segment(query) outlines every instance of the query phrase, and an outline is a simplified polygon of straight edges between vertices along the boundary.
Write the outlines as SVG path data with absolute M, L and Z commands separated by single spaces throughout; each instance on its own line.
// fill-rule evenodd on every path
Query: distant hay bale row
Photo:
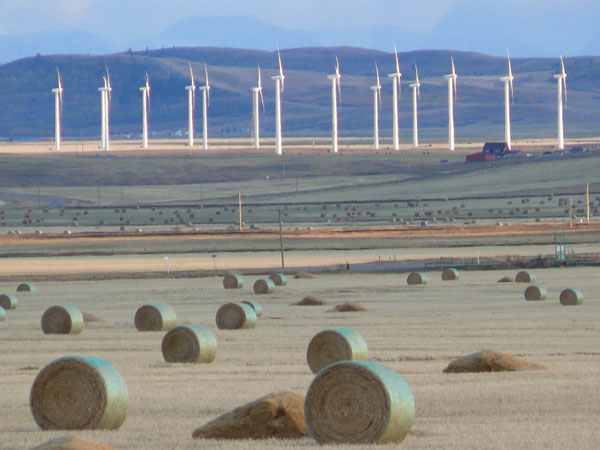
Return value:
M 274 292 L 275 288 L 275 284 L 272 279 L 260 279 L 255 282 L 253 288 L 255 294 L 260 295 L 270 294 Z
M 217 342 L 213 333 L 206 327 L 199 325 L 181 325 L 173 328 L 166 333 L 162 341 L 161 348 L 164 359 L 168 362 L 199 363 L 211 363 L 215 359 L 217 348 Z
M 277 286 L 286 286 L 287 284 L 287 279 L 285 275 L 281 273 L 272 273 L 269 275 L 269 279 L 273 281 L 276 287 Z
M 16 297 L 11 294 L 1 294 L 0 297 L 0 307 L 1 307 L 5 310 L 16 309 L 18 305 L 18 301 Z
M 152 303 L 141 307 L 136 311 L 134 320 L 135 326 L 138 331 L 166 331 L 176 326 L 177 322 L 176 314 L 174 310 L 170 305 L 163 303 Z
M 43 313 L 41 320 L 41 327 L 44 334 L 78 334 L 83 330 L 84 324 L 83 314 L 75 306 L 65 304 L 50 307 Z
M 33 292 L 37 291 L 37 289 L 35 285 L 32 283 L 26 282 L 18 285 L 17 289 L 17 292 Z
M 560 293 L 559 300 L 562 305 L 581 305 L 584 298 L 582 293 L 579 289 L 575 288 L 567 288 Z
M 532 285 L 527 287 L 524 293 L 524 296 L 527 301 L 541 301 L 546 300 L 547 296 L 547 291 L 543 286 L 537 285 Z
M 413 272 L 408 275 L 407 280 L 407 284 L 410 285 L 426 285 L 427 283 L 427 276 L 425 273 L 419 272 Z
M 323 368 L 335 362 L 341 361 L 358 360 L 367 360 L 368 354 L 367 345 L 363 337 L 354 330 L 349 328 L 340 327 L 338 328 L 326 329 L 316 334 L 311 340 L 308 346 L 306 355 L 308 364 L 312 372 L 317 373 Z
M 442 271 L 441 277 L 443 281 L 447 281 L 458 280 L 460 277 L 459 271 L 457 269 L 453 268 L 447 268 Z
M 228 303 L 221 306 L 218 310 L 216 316 L 216 324 L 219 329 L 232 330 L 254 328 L 256 325 L 257 319 L 257 315 L 254 308 L 252 306 L 245 303 Z
M 223 281 L 223 285 L 225 289 L 239 289 L 243 288 L 244 284 L 244 280 L 242 276 L 238 274 L 228 274 L 224 277 Z
M 533 273 L 529 271 L 521 271 L 517 273 L 515 280 L 516 282 L 529 283 L 534 283 L 535 281 L 535 277 Z

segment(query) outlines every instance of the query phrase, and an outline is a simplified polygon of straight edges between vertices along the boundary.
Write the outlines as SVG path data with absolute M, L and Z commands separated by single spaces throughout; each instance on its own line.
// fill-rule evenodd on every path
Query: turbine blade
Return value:
M 417 96 L 420 97 L 420 85 L 418 71 L 417 65 L 415 63 L 415 81 L 417 92 Z
M 191 62 L 188 62 L 189 66 L 190 75 L 191 85 L 195 91 L 195 84 L 193 71 L 192 67 Z
M 205 77 L 205 84 L 207 99 L 207 106 L 210 105 L 210 87 L 208 73 L 207 67 L 206 63 L 204 63 Z
M 452 74 L 454 76 L 456 76 L 455 68 L 455 64 L 452 55 L 451 58 Z
M 57 68 L 58 90 L 59 98 L 60 108 L 62 111 L 63 97 L 63 90 L 61 77 L 60 72 L 58 66 Z
M 510 77 L 512 77 L 512 69 L 510 56 L 508 48 L 507 49 L 508 67 L 509 78 Z
M 337 76 L 339 77 L 340 75 L 340 71 L 339 60 L 337 56 L 336 57 L 336 64 L 335 71 Z
M 261 72 L 260 65 L 258 65 L 258 87 L 262 89 Z
M 280 78 L 281 76 L 281 81 L 280 92 L 283 93 L 284 91 L 284 76 L 283 72 L 282 61 L 281 56 L 279 48 L 277 51 L 278 55 L 279 73 Z
M 262 105 L 263 112 L 265 112 L 265 105 L 262 89 L 260 89 L 259 92 Z
M 380 87 L 380 77 L 378 67 L 376 62 L 375 61 L 376 76 L 377 86 Z
M 561 67 L 561 74 L 564 76 L 566 76 L 565 68 L 564 63 L 563 57 L 561 56 L 560 55 Z
M 395 42 L 394 44 L 395 61 L 396 67 L 396 73 L 400 73 L 399 64 L 397 48 Z
M 110 102 L 112 99 L 112 95 L 111 93 L 112 89 L 111 84 L 109 71 L 107 66 L 106 68 L 106 86 L 109 90 L 108 91 L 108 101 Z

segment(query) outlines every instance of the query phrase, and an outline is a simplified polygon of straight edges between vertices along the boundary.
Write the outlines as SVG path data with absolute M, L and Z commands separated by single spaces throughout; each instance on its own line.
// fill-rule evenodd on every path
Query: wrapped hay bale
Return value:
M 0 297 L 0 307 L 1 307 L 6 310 L 12 309 L 16 309 L 18 304 L 17 298 L 11 294 L 1 294 Z
M 517 282 L 530 283 L 534 283 L 535 281 L 535 277 L 533 273 L 529 271 L 521 271 L 517 273 L 515 280 Z
M 118 429 L 125 420 L 129 405 L 128 392 L 124 380 L 109 361 L 90 356 L 67 356 L 51 362 L 39 372 L 31 388 L 30 399 L 31 412 L 37 424 L 44 430 L 61 429 Z
M 138 331 L 166 331 L 176 326 L 177 322 L 176 314 L 174 310 L 170 305 L 163 303 L 152 303 L 141 307 L 137 310 L 134 318 L 135 326 Z
M 447 281 L 458 280 L 460 276 L 460 275 L 458 270 L 453 268 L 447 268 L 442 271 L 441 277 L 443 281 Z
M 285 274 L 279 273 L 272 273 L 269 275 L 269 279 L 273 281 L 276 287 L 277 286 L 286 286 L 287 284 L 287 278 Z
M 259 295 L 270 294 L 274 292 L 275 287 L 275 283 L 270 279 L 260 279 L 255 282 L 253 287 L 254 293 Z
M 243 288 L 244 284 L 244 280 L 242 276 L 239 274 L 228 274 L 224 277 L 223 281 L 223 285 L 225 289 L 239 289 Z
M 162 353 L 165 361 L 170 362 L 201 363 L 210 363 L 214 361 L 217 349 L 217 342 L 213 333 L 206 327 L 199 325 L 180 325 L 167 332 L 163 338 L 161 346 Z
M 26 282 L 19 284 L 17 288 L 17 292 L 33 292 L 37 291 L 37 290 L 36 286 L 32 283 Z
M 262 306 L 259 302 L 251 300 L 247 301 L 242 301 L 241 303 L 247 304 L 253 308 L 256 314 L 257 318 L 259 318 L 262 316 L 262 312 L 263 312 Z
M 75 438 L 71 436 L 60 436 L 62 437 L 55 438 L 45 442 L 40 445 L 33 448 L 30 450 L 115 450 L 113 447 L 96 442 L 89 441 L 79 438 Z
M 4 308 L 0 306 L 0 321 L 4 321 L 6 316 L 6 314 Z
M 547 291 L 543 286 L 537 285 L 532 285 L 527 287 L 524 293 L 524 296 L 527 301 L 539 301 L 546 300 L 547 296 Z
M 411 272 L 407 278 L 407 284 L 410 285 L 426 285 L 427 283 L 427 276 L 425 273 L 417 272 Z
M 42 331 L 46 334 L 78 334 L 82 331 L 84 324 L 83 316 L 79 309 L 71 305 L 65 304 L 50 307 L 43 313 L 41 320 L 41 325 Z
M 559 300 L 562 305 L 581 305 L 583 301 L 583 294 L 579 289 L 575 288 L 567 288 L 560 293 Z
M 228 330 L 254 328 L 256 326 L 257 316 L 255 310 L 249 305 L 242 303 L 228 303 L 221 306 L 217 312 L 216 317 L 216 324 L 219 329 L 226 329 Z
M 308 390 L 305 401 L 305 416 L 309 433 L 321 444 L 336 443 L 370 444 L 377 443 L 400 442 L 407 436 L 414 422 L 415 410 L 414 398 L 411 389 L 400 375 L 388 367 L 375 362 L 357 361 L 345 361 L 329 365 L 316 375 Z
M 340 327 L 338 328 L 326 329 L 316 334 L 311 340 L 307 349 L 307 361 L 310 368 L 313 373 L 318 373 L 322 368 L 339 361 L 363 360 L 367 360 L 368 354 L 367 345 L 364 339 L 359 333 L 354 330 L 349 328 Z

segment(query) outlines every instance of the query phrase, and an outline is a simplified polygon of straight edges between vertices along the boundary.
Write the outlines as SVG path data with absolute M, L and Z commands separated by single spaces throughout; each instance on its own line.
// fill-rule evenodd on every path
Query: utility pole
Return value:
M 280 244 L 281 262 L 281 266 L 283 270 L 285 268 L 284 255 L 283 239 L 282 230 L 281 208 L 281 207 L 278 208 L 279 220 L 279 226 Z
M 238 200 L 239 218 L 239 232 L 242 232 L 242 197 L 241 192 L 238 192 Z

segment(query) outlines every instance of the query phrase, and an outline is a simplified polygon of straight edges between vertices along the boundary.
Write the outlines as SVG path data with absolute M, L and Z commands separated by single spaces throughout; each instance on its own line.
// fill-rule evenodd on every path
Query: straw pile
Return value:
M 4 308 L 0 306 L 0 321 L 4 321 L 6 316 L 6 314 Z
M 115 450 L 114 448 L 104 444 L 85 440 L 80 438 L 76 438 L 69 436 L 63 436 L 61 437 L 55 438 L 45 442 L 40 445 L 33 448 L 30 450 Z
M 272 273 L 269 275 L 269 279 L 273 281 L 276 287 L 277 286 L 283 286 L 287 285 L 287 278 L 285 274 L 279 273 Z
M 174 328 L 167 332 L 163 338 L 161 346 L 162 353 L 165 361 L 170 362 L 199 363 L 210 363 L 214 361 L 217 349 L 217 342 L 213 333 L 206 327 L 199 325 L 182 325 Z
M 367 311 L 367 308 L 355 302 L 345 302 L 347 303 L 340 304 L 335 306 L 335 307 L 328 311 L 329 312 L 358 312 Z
M 408 434 L 414 421 L 415 411 L 414 397 L 409 386 L 401 376 L 391 369 L 379 363 L 362 361 L 345 361 L 330 365 L 324 369 L 314 378 L 307 392 L 305 403 L 305 416 L 309 433 L 321 444 L 336 443 L 379 444 L 402 441 Z
M 509 371 L 544 370 L 548 369 L 546 367 L 511 355 L 487 349 L 483 351 L 460 357 L 452 361 L 443 371 L 445 373 L 471 373 L 486 372 Z
M 18 304 L 17 298 L 11 294 L 1 294 L 0 297 L 0 307 L 1 307 L 6 310 L 12 309 L 16 309 Z
M 56 360 L 50 363 L 39 372 L 32 386 L 30 396 L 30 407 L 35 421 L 43 430 L 56 429 L 118 429 L 125 420 L 129 405 L 127 388 L 123 379 L 109 361 L 90 356 L 68 356 Z
M 581 305 L 583 301 L 583 294 L 579 289 L 575 288 L 567 288 L 560 293 L 559 300 L 562 305 Z
M 228 303 L 221 306 L 217 312 L 216 317 L 216 324 L 219 329 L 226 329 L 228 330 L 254 328 L 256 326 L 257 316 L 255 310 L 249 305 L 242 303 Z
M 275 288 L 275 283 L 270 279 L 260 279 L 255 282 L 253 287 L 254 293 L 260 295 L 273 293 Z
M 93 314 L 82 311 L 82 313 L 83 319 L 85 324 L 93 322 L 105 322 L 107 321 L 100 317 Z
M 34 292 L 37 290 L 36 286 L 31 283 L 27 282 L 26 282 L 18 285 L 17 289 L 17 292 Z
M 330 303 L 319 296 L 311 294 L 306 296 L 300 301 L 295 303 L 292 304 L 294 305 L 307 306 L 313 306 L 326 305 Z
M 517 273 L 516 278 L 515 277 L 516 282 L 531 283 L 535 282 L 535 278 L 534 274 L 528 271 L 521 271 Z
M 546 300 L 547 296 L 547 291 L 543 286 L 537 285 L 529 285 L 524 292 L 524 296 L 527 301 L 539 301 Z
M 339 361 L 366 360 L 368 356 L 367 345 L 363 337 L 358 333 L 352 329 L 340 327 L 340 328 L 327 329 L 320 332 L 315 335 L 310 342 L 307 349 L 307 361 L 310 368 L 313 373 L 318 373 L 322 368 Z
M 134 320 L 136 329 L 139 331 L 166 331 L 176 326 L 177 322 L 176 314 L 174 310 L 170 305 L 163 303 L 152 303 L 152 304 L 141 306 L 136 312 Z
M 297 439 L 307 434 L 306 424 L 304 416 L 304 395 L 286 391 L 269 394 L 259 399 L 230 411 L 198 428 L 192 434 L 193 438 L 220 439 L 267 439 L 271 438 L 286 439 Z
M 510 283 L 514 282 L 514 280 L 513 278 L 508 276 L 505 276 L 498 280 L 498 283 Z
M 241 289 L 244 285 L 244 280 L 242 276 L 238 274 L 236 274 L 230 273 L 225 276 L 223 280 L 223 285 L 225 289 Z
M 411 272 L 407 278 L 407 284 L 410 285 L 423 285 L 427 284 L 427 278 L 426 274 L 419 272 Z
M 460 275 L 457 269 L 451 268 L 447 268 L 442 271 L 441 277 L 443 281 L 447 281 L 458 280 L 460 276 Z
M 310 272 L 304 271 L 299 271 L 295 273 L 295 278 L 298 279 L 312 279 L 316 278 L 316 275 Z
M 49 307 L 43 314 L 41 320 L 41 325 L 42 331 L 46 334 L 79 334 L 82 330 L 84 325 L 84 321 L 82 313 L 76 307 L 66 304 Z
M 253 308 L 256 314 L 257 318 L 261 318 L 263 310 L 261 305 L 259 302 L 251 300 L 247 300 L 249 301 L 242 301 L 241 303 L 247 304 Z

